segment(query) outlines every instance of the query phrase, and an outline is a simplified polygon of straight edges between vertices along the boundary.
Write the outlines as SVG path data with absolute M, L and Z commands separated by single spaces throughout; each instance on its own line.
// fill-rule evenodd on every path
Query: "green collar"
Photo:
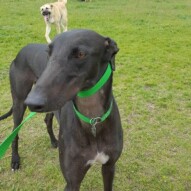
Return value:
M 97 124 L 102 122 L 105 121 L 106 118 L 109 117 L 109 116 L 111 113 L 113 105 L 113 99 L 110 104 L 110 106 L 108 110 L 101 116 L 93 118 L 90 118 L 84 115 L 77 110 L 74 104 L 73 103 L 73 108 L 77 116 L 83 121 L 91 125 L 91 129 L 92 133 L 94 136 L 95 138 L 96 136 L 96 126 Z
M 88 97 L 94 94 L 100 89 L 102 88 L 102 87 L 107 81 L 111 75 L 112 73 L 112 71 L 110 63 L 109 63 L 107 68 L 105 72 L 101 78 L 94 86 L 87 90 L 80 91 L 80 92 L 76 95 L 81 98 Z
M 74 110 L 76 114 L 79 118 L 80 119 L 85 122 L 91 125 L 92 126 L 91 129 L 92 133 L 96 138 L 96 124 L 103 122 L 111 113 L 113 104 L 113 100 L 112 100 L 109 108 L 101 117 L 89 118 L 79 112 L 76 108 L 74 104 L 73 105 Z M 103 86 L 108 80 L 112 73 L 111 65 L 109 63 L 108 66 L 105 72 L 99 81 L 91 88 L 87 90 L 81 91 L 76 95 L 81 98 L 88 97 L 94 94 L 103 87 Z
M 89 118 L 85 116 L 78 111 L 74 105 L 73 103 L 73 107 L 75 111 L 75 112 L 79 118 L 83 120 L 83 121 L 92 125 L 96 122 L 99 123 L 104 121 L 110 114 L 112 109 L 113 103 L 113 102 L 112 100 L 109 108 L 106 113 L 101 116 L 102 117 Z

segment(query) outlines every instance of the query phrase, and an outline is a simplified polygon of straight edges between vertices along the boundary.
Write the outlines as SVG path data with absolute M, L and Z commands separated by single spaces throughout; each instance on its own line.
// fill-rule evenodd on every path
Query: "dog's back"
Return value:
M 54 8 L 52 8 L 51 19 L 52 17 L 55 23 L 57 23 L 55 22 L 59 23 L 61 19 L 66 21 L 67 23 L 67 11 L 66 6 L 67 0 L 63 0 L 63 1 L 60 0 L 60 1 L 52 3 L 52 4 Z
M 62 2 L 66 4 L 67 4 L 67 0 L 58 0 L 58 2 Z
M 48 56 L 47 49 L 47 45 L 45 44 L 28 44 L 27 46 L 23 47 L 14 60 L 11 65 L 10 71 L 14 70 L 13 72 L 15 77 L 19 77 L 20 75 L 21 72 L 21 76 L 24 72 L 25 74 L 30 71 L 31 72 L 35 75 L 33 76 L 39 77 L 44 70 L 47 64 Z M 17 68 L 17 73 L 15 72 L 15 68 Z

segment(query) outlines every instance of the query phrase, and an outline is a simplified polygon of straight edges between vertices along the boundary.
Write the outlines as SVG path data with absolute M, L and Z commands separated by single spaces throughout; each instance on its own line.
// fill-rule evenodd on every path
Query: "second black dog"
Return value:
M 14 126 L 13 130 L 22 122 L 23 116 L 26 109 L 26 105 L 24 104 L 24 100 L 25 100 L 32 87 L 45 69 L 47 65 L 48 59 L 48 46 L 44 44 L 30 44 L 21 49 L 21 50 L 16 57 L 12 62 L 10 68 L 10 83 L 11 91 L 12 95 L 13 105 L 9 112 L 4 115 L 0 117 L 0 120 L 2 120 L 13 114 Z M 20 158 L 18 148 L 18 141 L 19 137 L 17 136 L 12 144 L 12 159 L 11 164 L 12 170 L 17 170 L 20 166 Z M 45 122 L 47 126 L 47 130 L 49 134 L 51 141 L 53 147 L 57 147 L 57 141 L 55 137 L 53 132 L 52 125 L 53 113 L 48 113 L 45 118 Z

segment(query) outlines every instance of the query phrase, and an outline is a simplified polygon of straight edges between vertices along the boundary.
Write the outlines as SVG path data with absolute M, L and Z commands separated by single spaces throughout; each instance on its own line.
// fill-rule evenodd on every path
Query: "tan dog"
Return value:
M 66 30 L 67 32 L 67 11 L 66 6 L 67 0 L 58 0 L 58 2 L 44 4 L 44 5 L 40 7 L 40 11 L 43 16 L 44 16 L 44 20 L 46 25 L 46 30 L 45 37 L 48 43 L 51 43 L 51 39 L 50 39 L 49 35 L 51 31 L 51 24 L 55 24 L 56 26 L 57 33 L 61 33 L 61 27 L 65 33 Z

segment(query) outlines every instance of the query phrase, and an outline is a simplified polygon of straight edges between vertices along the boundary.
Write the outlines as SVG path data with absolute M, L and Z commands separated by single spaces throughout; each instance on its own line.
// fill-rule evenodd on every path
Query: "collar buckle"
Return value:
M 102 121 L 101 117 L 94 117 L 96 118 L 92 118 L 90 119 L 90 123 L 92 126 L 96 126 L 97 124 L 102 122 Z
M 102 121 L 101 117 L 97 117 L 95 118 L 91 118 L 90 121 L 91 126 L 92 124 L 91 131 L 94 137 L 96 137 L 96 126 L 97 124 L 102 122 Z

